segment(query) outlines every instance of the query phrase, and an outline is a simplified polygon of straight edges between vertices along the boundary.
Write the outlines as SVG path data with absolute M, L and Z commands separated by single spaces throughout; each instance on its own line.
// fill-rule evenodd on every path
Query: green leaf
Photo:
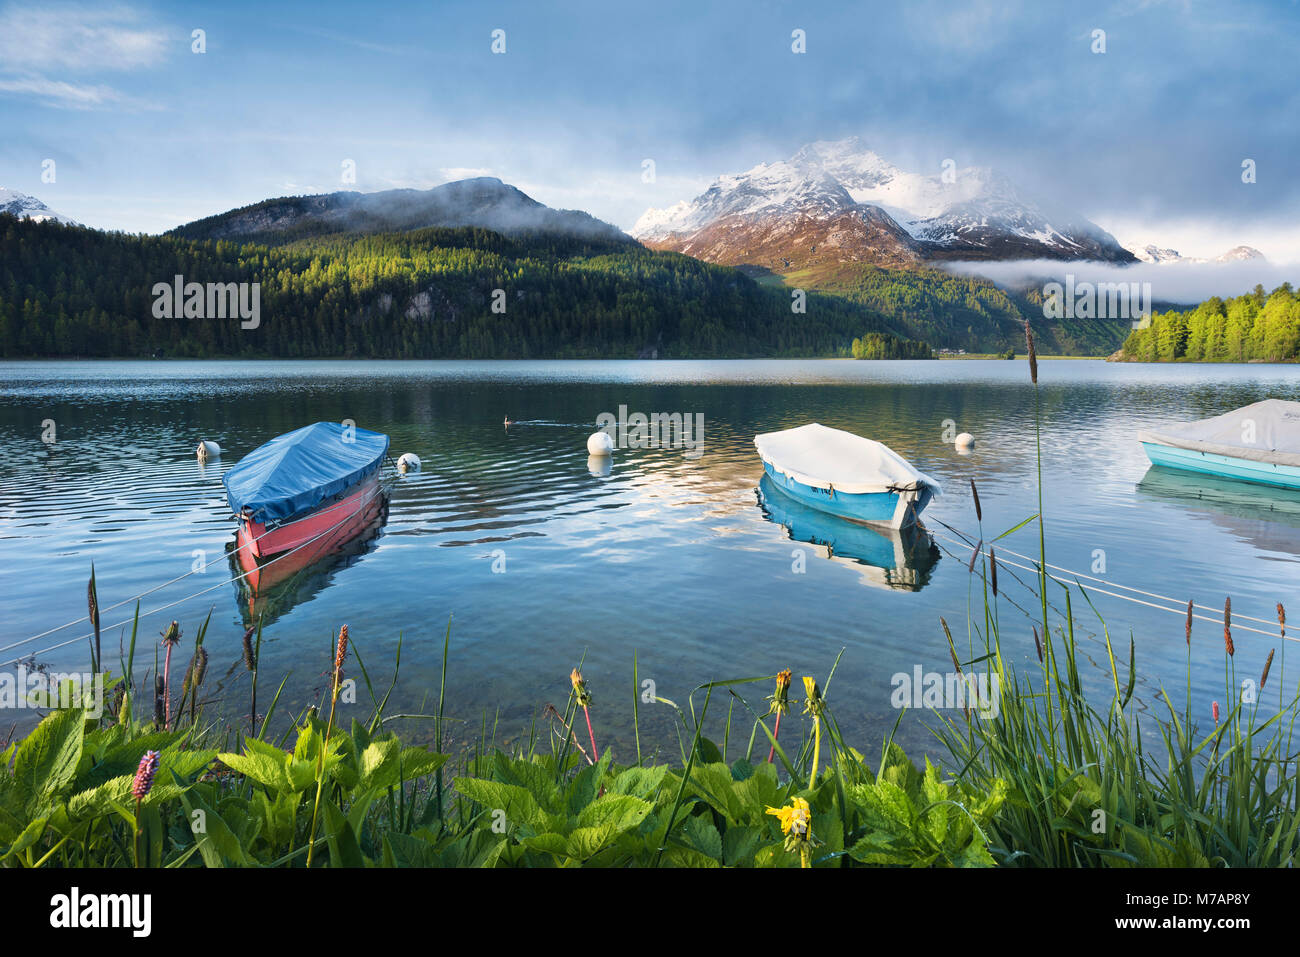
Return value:
M 330 852 L 330 867 L 361 868 L 365 866 L 365 860 L 362 854 L 355 834 L 347 818 L 339 808 L 331 802 L 326 802 L 323 807 L 327 832 L 327 846 Z
M 198 789 L 193 789 L 180 795 L 192 827 L 197 822 L 201 829 L 194 835 L 206 867 L 211 868 L 223 867 L 229 862 L 243 867 L 250 864 L 236 835 L 219 813 L 206 802 Z M 201 814 L 196 818 L 194 813 L 197 809 Z
M 81 710 L 68 709 L 54 712 L 46 717 L 19 745 L 14 758 L 14 777 L 26 793 L 28 810 L 35 810 L 47 803 L 74 779 L 81 756 L 84 738 L 84 714 Z
M 568 842 L 566 836 L 556 833 L 546 833 L 525 838 L 520 842 L 530 849 L 555 855 L 562 858 L 568 856 Z
M 637 827 L 653 809 L 653 805 L 638 798 L 626 795 L 607 795 L 581 809 L 576 822 L 578 827 L 610 827 L 615 834 Z
M 416 837 L 395 831 L 390 831 L 385 834 L 383 839 L 386 863 L 391 860 L 390 866 L 409 868 L 429 868 L 438 866 L 440 862 L 439 856 L 431 844 Z
M 723 861 L 728 867 L 751 866 L 755 855 L 766 839 L 766 835 L 757 827 L 732 826 L 727 828 L 722 836 L 723 846 Z
M 587 765 L 577 774 L 567 790 L 566 797 L 567 814 L 571 817 L 576 815 L 596 799 L 600 785 L 606 775 L 611 759 L 608 749 L 595 765 Z
M 713 823 L 703 815 L 691 815 L 683 824 L 682 831 L 690 846 L 712 859 L 721 863 L 724 858 L 722 837 Z
M 218 759 L 229 768 L 262 786 L 272 793 L 297 791 L 303 789 L 296 786 L 289 773 L 283 753 L 276 759 L 251 748 L 247 754 L 224 753 L 218 755 Z M 247 744 L 252 745 L 256 739 L 248 739 Z
M 49 817 L 41 816 L 31 821 L 16 838 L 6 853 L 0 856 L 0 862 L 9 857 L 21 853 L 38 842 L 44 833 Z
M 698 760 L 705 764 L 723 763 L 723 757 L 720 749 L 716 744 L 706 737 L 701 737 L 699 743 L 699 749 Z
M 659 765 L 650 768 L 632 767 L 619 773 L 614 779 L 609 789 L 610 793 L 631 795 L 649 799 L 660 786 L 668 769 L 667 765 Z
M 491 811 L 504 811 L 507 826 L 522 826 L 536 833 L 552 830 L 550 816 L 545 813 L 530 792 L 519 786 L 477 779 L 457 778 L 453 781 L 454 788 L 461 794 Z
M 1017 524 L 1010 529 L 997 536 L 993 541 L 997 541 L 1007 537 L 1039 517 L 1037 512 Z

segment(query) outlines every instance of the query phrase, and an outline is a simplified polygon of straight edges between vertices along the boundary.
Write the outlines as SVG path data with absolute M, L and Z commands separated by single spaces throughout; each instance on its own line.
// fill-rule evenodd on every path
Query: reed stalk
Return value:
M 331 704 L 324 737 L 321 743 L 318 757 L 316 779 L 317 786 L 309 835 L 306 867 L 311 868 L 314 852 L 318 818 L 323 787 L 325 759 L 333 727 L 337 703 L 341 688 L 343 676 L 343 665 L 346 658 L 349 637 L 348 626 L 344 623 L 339 632 L 332 674 Z

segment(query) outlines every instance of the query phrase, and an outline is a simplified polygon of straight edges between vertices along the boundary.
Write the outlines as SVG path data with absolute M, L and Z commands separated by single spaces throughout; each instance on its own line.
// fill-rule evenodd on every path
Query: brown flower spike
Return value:
M 335 659 L 334 662 L 335 682 L 338 683 L 342 681 L 343 673 L 343 666 L 347 653 L 349 636 L 348 631 L 348 625 L 344 624 L 340 629 Z
M 1224 616 L 1224 640 L 1227 653 L 1230 657 L 1235 656 L 1235 649 L 1231 634 L 1231 602 L 1230 597 L 1225 599 Z
M 1028 358 L 1031 375 L 1031 382 L 1036 385 L 1038 380 L 1036 350 L 1032 331 L 1028 320 L 1025 320 L 1024 326 L 1027 345 Z

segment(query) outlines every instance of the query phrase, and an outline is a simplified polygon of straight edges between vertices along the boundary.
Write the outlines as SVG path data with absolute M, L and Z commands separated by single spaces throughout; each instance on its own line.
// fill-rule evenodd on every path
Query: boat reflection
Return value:
M 929 582 L 941 553 L 921 524 L 901 530 L 875 525 L 870 526 L 838 518 L 804 505 L 784 494 L 764 474 L 757 491 L 758 503 L 768 521 L 784 526 L 791 540 L 825 548 L 827 558 L 859 566 L 866 584 L 895 590 L 918 591 Z
M 1172 470 L 1152 466 L 1135 487 L 1139 495 L 1186 507 L 1207 517 L 1212 523 L 1257 549 L 1300 557 L 1300 491 L 1250 483 L 1198 473 Z
M 260 619 L 265 627 L 298 605 L 311 599 L 331 582 L 338 571 L 349 566 L 376 546 L 380 533 L 388 518 L 389 495 L 386 488 L 340 525 L 318 539 L 294 551 L 259 560 L 232 540 L 226 546 L 227 559 L 233 575 L 242 577 L 235 581 L 244 628 L 253 627 Z

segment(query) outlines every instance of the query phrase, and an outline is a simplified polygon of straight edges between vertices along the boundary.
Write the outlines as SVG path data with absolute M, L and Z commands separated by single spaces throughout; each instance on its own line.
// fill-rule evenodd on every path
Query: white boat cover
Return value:
M 848 432 L 814 423 L 791 429 L 757 435 L 754 440 L 760 457 L 774 468 L 800 483 L 814 488 L 829 488 L 849 494 L 857 494 L 912 490 L 928 485 L 936 495 L 942 493 L 939 483 L 916 469 L 900 456 L 883 444 Z
M 1300 402 L 1271 399 L 1267 399 L 1218 416 L 1179 425 L 1165 426 L 1158 430 L 1147 430 L 1139 433 L 1139 440 L 1178 448 L 1287 466 L 1300 467 Z

